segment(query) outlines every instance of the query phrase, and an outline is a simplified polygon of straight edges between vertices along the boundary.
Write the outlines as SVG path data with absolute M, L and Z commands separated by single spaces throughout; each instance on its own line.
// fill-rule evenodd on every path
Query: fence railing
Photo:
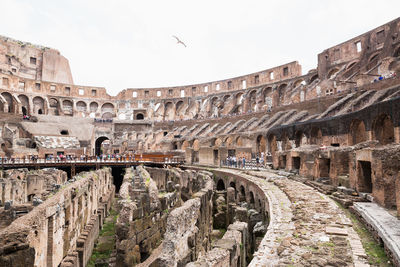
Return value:
M 175 163 L 179 164 L 184 163 L 185 159 L 180 157 L 159 157 L 161 156 L 153 157 L 149 156 L 137 157 L 128 157 L 110 158 L 95 157 L 75 158 L 54 158 L 50 159 L 46 158 L 0 158 L 0 166 L 9 165 L 39 164 L 60 164 L 72 163 L 70 164 L 79 163 L 164 163 L 166 164 L 171 163 Z

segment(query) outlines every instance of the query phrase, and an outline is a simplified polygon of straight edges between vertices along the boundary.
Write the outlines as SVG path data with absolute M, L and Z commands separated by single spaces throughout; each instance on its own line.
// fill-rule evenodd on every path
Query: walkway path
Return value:
M 377 232 L 380 238 L 384 241 L 385 245 L 391 252 L 393 256 L 394 260 L 396 260 L 399 265 L 400 263 L 400 220 L 390 214 L 387 210 L 375 203 L 363 202 L 354 203 L 354 209 L 357 210 L 367 223 L 371 225 L 373 229 Z
M 270 205 L 271 220 L 267 233 L 263 239 L 258 250 L 249 266 L 350 266 L 359 267 L 368 266 L 366 255 L 359 237 L 352 227 L 351 221 L 333 200 L 308 186 L 279 175 L 266 171 L 251 171 L 223 170 L 227 172 L 238 174 L 259 185 L 265 193 Z

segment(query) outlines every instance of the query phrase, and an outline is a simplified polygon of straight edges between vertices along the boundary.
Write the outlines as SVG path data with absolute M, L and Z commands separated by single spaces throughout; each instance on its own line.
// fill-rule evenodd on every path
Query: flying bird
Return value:
M 177 40 L 177 44 L 181 44 L 185 47 L 187 47 L 184 42 L 183 42 L 177 37 L 173 35 L 172 37 L 173 37 Z

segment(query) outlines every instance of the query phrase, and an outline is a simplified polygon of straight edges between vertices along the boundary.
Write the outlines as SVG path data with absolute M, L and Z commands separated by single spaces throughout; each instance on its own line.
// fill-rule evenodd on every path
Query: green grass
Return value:
M 350 218 L 353 224 L 353 228 L 359 236 L 365 251 L 367 255 L 369 264 L 376 266 L 385 267 L 393 266 L 390 261 L 385 252 L 383 247 L 379 245 L 379 243 L 374 239 L 372 235 L 366 227 L 359 221 L 357 217 L 348 210 L 343 207 L 340 203 L 336 202 L 337 205 L 345 212 L 346 216 Z
M 109 237 L 105 239 L 102 239 L 106 241 L 97 244 L 93 250 L 92 254 L 87 266 L 90 267 L 95 267 L 96 260 L 109 259 L 111 255 L 114 248 L 115 242 L 115 225 L 118 217 L 118 213 L 115 210 L 111 209 L 110 213 L 108 218 L 112 218 L 113 219 L 105 223 L 100 231 L 99 235 L 99 239 L 101 237 Z

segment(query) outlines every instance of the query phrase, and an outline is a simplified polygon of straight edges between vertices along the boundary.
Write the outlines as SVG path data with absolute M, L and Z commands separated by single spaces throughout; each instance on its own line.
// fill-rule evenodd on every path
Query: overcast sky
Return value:
M 0 0 L 1 11 L 0 20 L 0 34 L 17 39 L 58 49 L 69 61 L 75 84 L 106 87 L 109 94 L 114 95 L 126 88 L 157 87 L 192 84 L 230 78 L 262 70 L 297 60 L 303 67 L 303 74 L 317 66 L 317 54 L 329 47 L 340 43 L 381 25 L 400 16 L 400 0 L 379 1 L 359 0 L 291 0 L 262 1 L 210 0 L 193 1 L 187 0 L 162 0 L 158 1 L 144 0 L 71 0 L 67 1 L 51 0 Z M 172 35 L 176 35 L 187 44 L 187 48 L 177 44 Z

